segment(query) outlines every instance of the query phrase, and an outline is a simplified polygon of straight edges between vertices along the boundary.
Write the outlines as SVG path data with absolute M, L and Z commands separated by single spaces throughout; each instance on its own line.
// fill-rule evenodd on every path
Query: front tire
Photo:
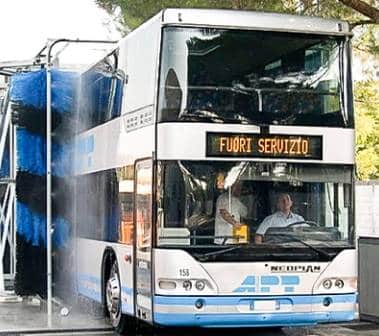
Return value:
M 122 294 L 120 278 L 118 265 L 116 260 L 114 260 L 111 267 L 109 274 L 105 282 L 105 306 L 107 314 L 109 315 L 110 321 L 117 333 L 122 333 L 126 331 L 129 324 L 130 318 L 122 313 Z

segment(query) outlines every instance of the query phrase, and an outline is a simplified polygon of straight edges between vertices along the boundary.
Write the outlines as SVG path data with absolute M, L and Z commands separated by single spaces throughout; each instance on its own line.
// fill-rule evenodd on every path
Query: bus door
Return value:
M 135 211 L 134 216 L 136 225 L 135 226 L 136 230 L 135 273 L 135 308 L 136 316 L 145 321 L 152 322 L 152 265 L 151 261 L 152 229 L 152 199 L 153 165 L 151 159 L 141 161 L 137 161 L 135 165 L 135 189 L 134 187 Z

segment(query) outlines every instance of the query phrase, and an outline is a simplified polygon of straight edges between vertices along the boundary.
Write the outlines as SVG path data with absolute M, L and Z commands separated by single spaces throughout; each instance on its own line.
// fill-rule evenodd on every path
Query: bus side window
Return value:
M 182 97 L 183 95 L 179 80 L 175 71 L 171 68 L 168 72 L 166 79 L 164 92 L 165 92 L 166 109 L 167 117 L 171 120 L 175 121 L 178 117 L 182 103 Z
M 119 242 L 125 244 L 132 245 L 134 241 L 134 224 L 133 220 L 134 200 L 134 165 L 131 165 L 120 168 L 118 168 L 117 171 L 119 193 L 120 211 L 119 234 Z
M 137 241 L 136 242 L 138 248 L 151 248 L 151 233 L 152 211 L 152 164 L 151 160 L 145 160 L 136 164 L 135 205 L 135 210 L 136 228 L 137 232 L 136 237 Z

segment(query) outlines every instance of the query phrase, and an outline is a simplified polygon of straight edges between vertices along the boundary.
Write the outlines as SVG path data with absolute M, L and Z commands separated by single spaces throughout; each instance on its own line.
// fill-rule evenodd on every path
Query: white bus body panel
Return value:
M 356 250 L 345 250 L 338 254 L 330 263 L 322 262 L 207 262 L 198 262 L 186 252 L 181 250 L 163 249 L 155 249 L 154 261 L 155 267 L 156 294 L 163 295 L 284 295 L 289 293 L 295 295 L 352 293 L 356 291 L 346 283 L 343 289 L 335 288 L 327 290 L 317 284 L 328 278 L 355 278 L 357 273 L 356 264 Z M 197 290 L 193 285 L 190 292 L 179 286 L 174 290 L 160 288 L 159 283 L 161 279 L 180 281 L 187 279 L 205 279 L 209 285 L 202 291 Z M 287 278 L 283 281 L 282 276 L 298 277 L 298 282 L 286 285 Z M 273 276 L 279 279 L 266 279 L 261 279 L 262 276 Z M 182 276 L 183 269 L 188 269 L 189 275 Z M 254 280 L 250 278 L 246 281 L 248 277 L 257 277 Z M 279 271 L 285 267 L 286 271 Z M 294 272 L 290 271 L 293 266 Z M 276 280 L 280 281 L 275 285 Z
M 226 10 L 192 9 L 167 9 L 163 11 L 163 23 L 173 25 L 195 25 L 204 27 L 211 26 L 216 26 L 246 29 L 279 31 L 309 33 L 321 34 L 342 35 L 349 34 L 349 27 L 348 23 L 340 20 L 331 20 L 314 17 L 298 16 L 285 14 L 261 12 Z
M 205 123 L 164 123 L 158 124 L 157 157 L 160 160 L 210 160 L 215 161 L 214 157 L 206 158 L 206 132 L 254 133 L 259 134 L 260 130 L 258 126 L 250 125 L 225 125 Z M 322 127 L 288 126 L 270 126 L 270 134 L 303 135 L 321 135 L 323 138 L 323 143 L 322 160 L 277 159 L 257 158 L 243 158 L 244 161 L 286 161 L 291 162 L 314 163 L 341 164 L 354 164 L 355 160 L 354 146 L 355 134 L 353 129 L 334 128 Z M 238 160 L 238 157 L 230 158 L 217 158 L 217 160 Z M 341 143 L 345 148 L 341 151 Z
M 189 321 L 198 326 L 259 325 L 290 325 L 314 323 L 319 319 L 324 322 L 354 318 L 356 303 L 356 287 L 350 285 L 347 280 L 356 279 L 356 250 L 344 250 L 331 263 L 321 262 L 202 262 L 195 261 L 188 253 L 180 250 L 156 249 L 154 257 L 155 269 L 155 298 L 154 311 L 157 321 L 162 324 L 176 323 L 185 325 Z M 338 288 L 334 286 L 328 290 L 323 287 L 322 282 L 327 279 L 345 279 L 345 288 Z M 162 281 L 174 281 L 178 284 L 175 289 L 160 289 L 160 282 Z M 204 290 L 200 291 L 194 285 L 200 279 L 207 284 Z M 185 280 L 193 282 L 191 290 L 185 290 L 182 285 Z M 203 306 L 199 309 L 195 305 L 199 300 L 203 302 Z M 330 304 L 326 305 L 324 300 L 330 300 Z M 313 317 L 315 322 L 310 322 Z
M 128 245 L 81 238 L 77 238 L 77 245 L 78 264 L 77 275 L 78 293 L 86 296 L 96 301 L 101 303 L 102 263 L 104 253 L 106 248 L 110 248 L 115 252 L 119 269 L 121 288 L 122 312 L 130 315 L 134 315 L 134 295 L 133 268 L 131 260 L 134 260 L 133 251 L 133 247 Z
M 77 175 L 83 174 L 87 174 L 95 172 L 124 166 L 134 164 L 135 160 L 145 157 L 151 157 L 154 150 L 155 136 L 155 128 L 153 124 L 138 129 L 131 132 L 127 132 L 128 115 L 126 115 L 108 122 L 85 132 L 78 136 L 76 148 L 76 158 L 75 162 Z M 80 151 L 80 142 L 90 142 L 93 144 L 88 151 Z
M 160 45 L 161 25 L 161 16 L 158 15 L 145 23 L 129 34 L 119 42 L 119 68 L 127 75 L 127 82 L 124 87 L 122 107 L 122 114 L 128 114 L 147 106 L 152 106 L 155 104 L 157 79 L 158 75 L 158 66 Z
M 78 257 L 77 264 L 77 275 L 78 293 L 86 296 L 98 302 L 101 302 L 101 267 L 103 255 L 105 248 L 105 242 L 91 240 L 78 238 L 77 241 L 77 248 L 76 252 Z

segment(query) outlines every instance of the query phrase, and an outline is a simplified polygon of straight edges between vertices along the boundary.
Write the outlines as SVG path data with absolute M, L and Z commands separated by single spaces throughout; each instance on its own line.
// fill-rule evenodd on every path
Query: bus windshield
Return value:
M 335 256 L 341 249 L 353 247 L 354 239 L 352 193 L 352 166 L 316 165 L 278 162 L 274 163 L 209 161 L 166 161 L 160 163 L 158 169 L 158 216 L 157 246 L 185 249 L 196 254 L 215 253 L 210 251 L 226 249 L 226 253 L 218 254 L 221 259 L 227 256 L 240 258 L 243 250 L 249 260 L 265 260 L 275 258 L 275 254 L 279 253 L 278 259 L 293 259 L 300 253 L 304 259 L 317 260 Z M 242 249 L 233 249 L 239 245 Z
M 189 121 L 250 124 L 266 125 L 270 124 L 315 126 L 352 127 L 352 118 L 348 116 L 342 103 L 343 99 L 342 67 L 344 42 L 343 38 L 308 34 L 256 31 L 226 30 L 222 29 L 165 27 L 163 35 L 163 43 L 161 59 L 159 105 L 159 118 L 160 122 L 173 121 Z

